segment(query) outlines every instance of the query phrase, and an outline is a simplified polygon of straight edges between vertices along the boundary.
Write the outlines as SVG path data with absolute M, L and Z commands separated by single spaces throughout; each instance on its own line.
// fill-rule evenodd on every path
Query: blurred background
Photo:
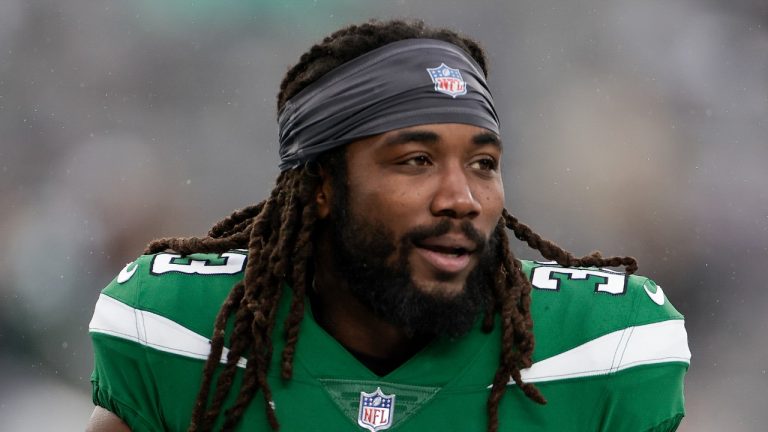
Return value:
M 768 4 L 763 0 L 511 1 L 447 0 L 369 1 L 347 0 L 283 1 L 169 0 L 165 1 L 3 0 L 0 4 L 0 237 L 5 245 L 0 256 L 0 430 L 82 430 L 92 410 L 89 377 L 93 361 L 87 329 L 98 292 L 156 236 L 199 235 L 232 210 L 261 200 L 272 186 L 278 172 L 274 99 L 283 74 L 310 45 L 338 27 L 370 18 L 423 17 L 429 24 L 450 26 L 483 42 L 491 59 L 490 83 L 499 108 L 506 148 L 504 166 L 508 208 L 537 231 L 579 255 L 598 249 L 607 254 L 632 254 L 640 260 L 640 273 L 653 277 L 686 317 L 693 359 L 686 386 L 688 415 L 680 431 L 764 431 L 768 426 L 768 293 L 763 276 L 768 262 Z M 520 244 L 515 246 L 518 257 L 539 258 Z

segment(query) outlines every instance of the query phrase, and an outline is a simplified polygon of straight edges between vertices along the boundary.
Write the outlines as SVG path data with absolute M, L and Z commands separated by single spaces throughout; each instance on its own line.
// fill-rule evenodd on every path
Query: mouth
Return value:
M 431 238 L 416 244 L 414 250 L 429 264 L 436 270 L 441 273 L 452 274 L 457 274 L 467 269 L 470 265 L 472 256 L 476 250 L 476 246 L 470 241 L 464 238 L 456 238 L 438 237 L 436 238 Z

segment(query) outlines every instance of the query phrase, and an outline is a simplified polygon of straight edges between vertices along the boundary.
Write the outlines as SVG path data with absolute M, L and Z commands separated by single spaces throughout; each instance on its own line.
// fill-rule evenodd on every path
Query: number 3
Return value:
M 153 259 L 150 272 L 154 275 L 158 275 L 171 272 L 176 272 L 188 274 L 213 275 L 226 274 L 234 274 L 242 272 L 247 256 L 241 253 L 228 252 L 202 259 L 194 259 L 189 256 L 183 257 L 178 254 L 169 254 L 165 253 L 156 255 Z
M 566 275 L 568 279 L 577 280 L 587 280 L 594 276 L 595 280 L 594 291 L 608 293 L 614 295 L 620 295 L 625 293 L 627 278 L 626 274 L 604 269 L 563 268 L 559 267 L 541 266 L 533 269 L 531 281 L 532 285 L 536 288 L 546 290 L 559 290 L 561 280 L 552 276 L 558 274 Z

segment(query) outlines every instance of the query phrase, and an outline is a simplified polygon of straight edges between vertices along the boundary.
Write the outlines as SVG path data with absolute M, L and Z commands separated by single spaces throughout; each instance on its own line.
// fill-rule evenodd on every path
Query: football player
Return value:
M 220 221 L 204 237 L 159 239 L 150 243 L 144 255 L 127 265 L 99 297 L 90 329 L 96 354 L 92 379 L 95 408 L 88 430 L 179 430 L 397 431 L 675 431 L 684 414 L 683 379 L 690 359 L 683 319 L 654 282 L 632 274 L 638 267 L 632 257 L 575 256 L 532 231 L 505 209 L 501 161 L 504 146 L 493 98 L 486 82 L 486 55 L 477 42 L 447 29 L 429 27 L 418 21 L 374 21 L 340 29 L 306 52 L 284 77 L 277 100 L 281 173 L 269 197 Z M 509 249 L 507 230 L 543 255 L 545 262 L 519 261 Z

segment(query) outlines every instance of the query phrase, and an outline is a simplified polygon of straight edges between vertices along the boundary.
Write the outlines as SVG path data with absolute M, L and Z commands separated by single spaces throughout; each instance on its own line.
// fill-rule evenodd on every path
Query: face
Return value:
M 462 331 L 467 330 L 486 303 L 490 284 L 498 268 L 496 241 L 492 235 L 503 210 L 504 195 L 500 172 L 501 146 L 498 137 L 482 128 L 461 124 L 434 124 L 395 130 L 350 144 L 347 149 L 347 182 L 332 187 L 330 205 L 320 205 L 320 213 L 332 222 L 336 268 L 347 277 L 352 290 L 377 313 L 418 333 L 420 329 L 444 326 L 452 329 L 463 318 Z

